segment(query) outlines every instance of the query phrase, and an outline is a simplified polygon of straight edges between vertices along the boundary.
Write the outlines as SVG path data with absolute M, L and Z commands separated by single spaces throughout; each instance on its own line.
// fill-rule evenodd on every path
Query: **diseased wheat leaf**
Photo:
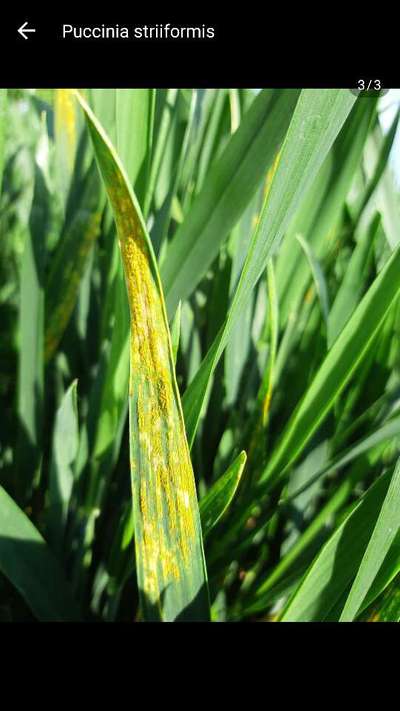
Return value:
M 46 363 L 50 360 L 57 348 L 70 319 L 78 298 L 79 290 L 90 252 L 99 234 L 102 209 L 101 200 L 100 184 L 95 164 L 93 164 L 84 179 L 80 194 L 75 205 L 73 217 L 61 235 L 46 285 L 45 355 Z
M 129 405 L 130 411 L 130 446 L 138 584 L 145 618 L 166 620 L 187 619 L 209 619 L 207 581 L 195 484 L 175 377 L 170 337 L 159 276 L 153 252 L 136 198 L 130 188 L 123 169 L 108 139 L 86 103 L 78 97 L 85 113 L 97 160 L 114 213 L 125 273 L 131 319 Z
M 106 237 L 109 241 L 110 265 L 107 292 L 105 296 L 107 316 L 103 319 L 105 341 L 111 328 L 109 347 L 103 352 L 99 370 L 91 392 L 88 425 L 89 450 L 92 454 L 89 464 L 90 483 L 86 500 L 88 509 L 95 509 L 100 506 L 107 493 L 111 477 L 110 472 L 113 468 L 119 452 L 124 424 L 126 420 L 129 371 L 129 310 L 121 260 L 117 241 L 113 239 L 112 211 L 106 215 L 108 219 Z M 118 152 L 123 164 L 129 167 L 128 176 L 135 191 L 139 189 L 139 199 L 144 200 L 152 148 L 152 135 L 154 90 L 134 90 L 132 98 L 127 90 L 94 90 L 92 101 L 96 108 L 95 113 L 110 136 L 116 131 L 119 142 Z M 98 486 L 99 481 L 103 481 L 103 487 Z

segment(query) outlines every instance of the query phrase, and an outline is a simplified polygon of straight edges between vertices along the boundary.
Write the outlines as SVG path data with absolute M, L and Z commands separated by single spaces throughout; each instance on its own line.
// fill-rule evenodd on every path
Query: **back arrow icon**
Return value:
M 28 39 L 28 35 L 26 33 L 32 32 L 36 32 L 36 29 L 34 28 L 29 28 L 27 27 L 28 23 L 27 20 L 19 29 L 18 27 L 18 32 L 24 39 Z

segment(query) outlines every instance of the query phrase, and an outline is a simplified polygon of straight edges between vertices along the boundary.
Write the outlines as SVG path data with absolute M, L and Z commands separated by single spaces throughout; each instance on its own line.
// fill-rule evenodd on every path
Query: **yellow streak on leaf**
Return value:
M 312 301 L 314 297 L 314 286 L 312 285 L 310 285 L 304 297 L 304 301 L 307 305 L 311 304 Z
M 67 165 L 69 172 L 72 172 L 74 163 L 77 141 L 77 122 L 75 96 L 74 90 L 70 89 L 55 89 L 55 130 L 57 138 L 64 143 L 66 149 Z
M 379 622 L 380 620 L 380 616 L 378 612 L 374 612 L 368 620 L 368 622 Z
M 264 200 L 266 200 L 269 194 L 274 176 L 278 167 L 281 155 L 281 150 L 277 151 L 277 152 L 273 162 L 267 172 L 264 188 Z
M 101 216 L 101 212 L 95 212 L 86 219 L 86 228 L 82 235 L 81 241 L 78 249 L 74 255 L 74 261 L 70 260 L 65 265 L 61 275 L 57 270 L 55 278 L 61 279 L 62 287 L 62 296 L 57 305 L 49 315 L 46 325 L 45 342 L 45 362 L 49 361 L 56 349 L 67 325 L 76 302 L 76 300 L 87 258 L 100 229 Z
M 262 422 L 264 428 L 268 422 L 268 418 L 270 406 L 272 398 L 272 382 L 270 381 L 268 388 L 268 390 L 264 399 L 262 407 Z
M 258 441 L 267 425 L 269 412 L 272 399 L 272 393 L 273 383 L 272 372 L 270 372 L 267 391 L 261 404 L 261 415 L 255 428 L 254 433 L 249 448 L 249 460 L 252 459 L 254 454 L 258 447 Z M 276 154 L 275 158 L 268 171 L 265 179 L 264 190 L 264 204 L 268 197 L 276 171 L 278 167 L 281 155 L 281 149 Z M 259 218 L 255 220 L 256 227 L 260 219 Z

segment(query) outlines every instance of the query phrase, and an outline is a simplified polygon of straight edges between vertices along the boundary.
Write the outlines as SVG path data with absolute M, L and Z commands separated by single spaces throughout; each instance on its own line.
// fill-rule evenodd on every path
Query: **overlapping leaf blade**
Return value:
M 238 322 L 254 287 L 257 283 L 273 250 L 278 244 L 303 194 L 315 176 L 325 156 L 329 150 L 354 102 L 354 97 L 343 91 L 315 92 L 305 90 L 300 96 L 276 167 L 276 171 L 266 198 L 260 219 L 252 238 L 249 250 L 232 303 L 225 321 L 194 379 L 185 394 L 183 399 L 186 426 L 189 442 L 193 442 L 203 403 L 212 375 L 228 341 L 232 330 Z
M 233 135 L 220 159 L 214 164 L 200 193 L 191 207 L 190 213 L 174 237 L 161 271 L 169 314 L 174 314 L 178 300 L 189 296 L 217 254 L 220 246 L 240 217 L 273 161 L 283 140 L 299 94 L 295 89 L 274 93 L 269 90 L 263 90 L 253 103 L 243 119 L 237 132 Z
M 245 452 L 241 452 L 227 470 L 213 485 L 204 498 L 200 501 L 200 512 L 204 539 L 209 533 L 223 515 L 232 500 L 239 485 L 245 465 L 247 456 Z
M 340 621 L 351 621 L 356 617 L 383 562 L 400 528 L 400 462 L 398 462 L 391 478 L 389 486 L 370 539 L 340 618 Z
M 336 399 L 345 386 L 373 339 L 400 290 L 400 250 L 397 249 L 374 282 L 330 350 L 307 391 L 290 420 L 263 474 L 263 480 L 276 480 L 296 458 L 331 408 Z
M 325 619 L 346 590 L 354 578 L 363 557 L 364 552 L 375 525 L 376 519 L 387 492 L 392 472 L 390 471 L 381 477 L 377 481 L 327 542 L 309 569 L 299 587 L 290 600 L 281 617 L 282 621 L 308 621 Z

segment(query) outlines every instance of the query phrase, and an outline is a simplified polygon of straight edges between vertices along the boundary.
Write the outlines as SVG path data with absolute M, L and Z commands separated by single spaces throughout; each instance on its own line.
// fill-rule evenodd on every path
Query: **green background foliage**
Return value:
M 379 97 L 357 97 L 347 90 L 88 89 L 83 94 L 94 115 L 86 114 L 73 90 L 0 90 L 0 325 L 0 394 L 2 415 L 0 433 L 0 620 L 141 621 L 151 619 L 233 621 L 399 621 L 400 564 L 400 370 L 400 199 L 388 163 L 398 124 L 398 114 L 385 136 L 379 125 Z M 165 329 L 171 344 L 170 370 L 182 410 L 198 496 L 190 505 L 200 543 L 180 569 L 183 583 L 160 597 L 156 613 L 146 596 L 146 550 L 141 545 L 138 508 L 132 505 L 130 466 L 147 455 L 129 444 L 139 424 L 129 400 L 130 339 L 138 336 L 132 327 L 116 226 L 121 208 L 131 210 L 149 245 L 149 261 L 166 315 Z M 168 541 L 173 539 L 165 511 L 154 508 L 152 524 Z M 113 202 L 113 172 L 121 170 L 126 205 Z

